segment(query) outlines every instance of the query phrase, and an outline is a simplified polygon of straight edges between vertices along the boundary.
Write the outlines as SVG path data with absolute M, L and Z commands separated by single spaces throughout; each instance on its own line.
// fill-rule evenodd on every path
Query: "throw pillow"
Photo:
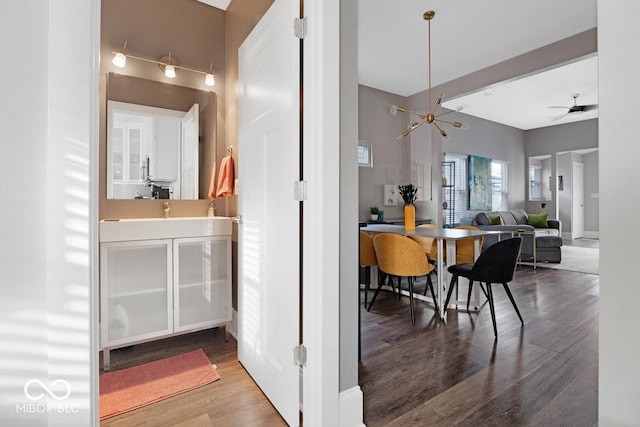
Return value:
M 548 214 L 544 213 L 546 214 L 528 214 L 528 224 L 534 227 L 535 228 L 548 228 L 548 221 L 547 223 Z
M 478 225 L 489 225 L 492 223 L 491 222 L 488 216 L 485 212 L 481 212 L 476 215 L 475 220 Z
M 489 218 L 491 222 L 491 225 L 502 225 L 503 223 L 502 219 L 500 215 L 488 215 Z

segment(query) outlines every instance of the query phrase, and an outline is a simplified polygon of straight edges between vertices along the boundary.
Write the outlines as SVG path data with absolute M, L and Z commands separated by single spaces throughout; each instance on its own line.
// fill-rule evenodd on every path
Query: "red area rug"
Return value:
M 201 348 L 194 351 L 133 367 L 106 373 L 100 375 L 100 420 L 132 410 L 187 391 L 191 390 L 220 379 L 219 375 Z

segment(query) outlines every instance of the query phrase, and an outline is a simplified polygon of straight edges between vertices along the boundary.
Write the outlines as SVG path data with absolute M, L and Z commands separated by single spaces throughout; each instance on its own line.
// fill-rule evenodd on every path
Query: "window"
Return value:
M 372 151 L 370 142 L 363 140 L 358 140 L 358 165 L 361 167 L 367 167 L 372 168 L 373 164 Z
M 467 155 L 445 153 L 445 162 L 453 162 L 453 167 L 443 168 L 443 172 L 450 170 L 453 172 L 451 177 L 448 172 L 442 176 L 447 182 L 444 193 L 443 205 L 444 219 L 445 224 L 459 224 L 462 218 L 467 216 L 468 208 L 467 161 Z M 492 211 L 508 210 L 508 162 L 499 160 L 492 160 L 491 169 Z
M 508 196 L 507 162 L 498 160 L 492 160 L 491 167 L 492 198 L 492 211 L 508 210 Z
M 447 224 L 459 224 L 461 217 L 465 216 L 467 209 L 467 155 L 445 153 L 445 162 L 451 162 L 454 166 L 450 168 L 444 168 L 443 181 L 443 185 L 446 178 L 445 193 L 443 203 L 444 215 L 444 222 Z

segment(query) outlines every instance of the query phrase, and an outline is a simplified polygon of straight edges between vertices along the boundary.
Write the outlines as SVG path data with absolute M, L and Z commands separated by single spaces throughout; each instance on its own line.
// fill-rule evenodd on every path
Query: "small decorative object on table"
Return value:
M 378 220 L 379 210 L 380 209 L 376 206 L 373 206 L 369 208 L 370 210 L 370 216 L 371 220 Z
M 416 200 L 417 191 L 417 187 L 412 184 L 398 186 L 399 191 L 402 198 L 405 204 L 404 210 L 405 214 L 405 229 L 415 229 L 415 208 L 414 203 Z

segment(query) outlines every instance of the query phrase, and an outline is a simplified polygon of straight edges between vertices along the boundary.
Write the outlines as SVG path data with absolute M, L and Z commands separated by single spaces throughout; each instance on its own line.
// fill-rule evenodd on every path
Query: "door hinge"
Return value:
M 306 181 L 298 181 L 294 182 L 294 200 L 297 201 L 306 201 L 307 199 L 307 188 Z
M 304 39 L 306 37 L 308 30 L 307 17 L 302 17 L 304 18 L 294 18 L 294 36 L 300 39 Z
M 307 351 L 305 346 L 301 344 L 295 347 L 294 346 L 293 352 L 294 366 L 304 367 L 306 366 L 307 356 Z

